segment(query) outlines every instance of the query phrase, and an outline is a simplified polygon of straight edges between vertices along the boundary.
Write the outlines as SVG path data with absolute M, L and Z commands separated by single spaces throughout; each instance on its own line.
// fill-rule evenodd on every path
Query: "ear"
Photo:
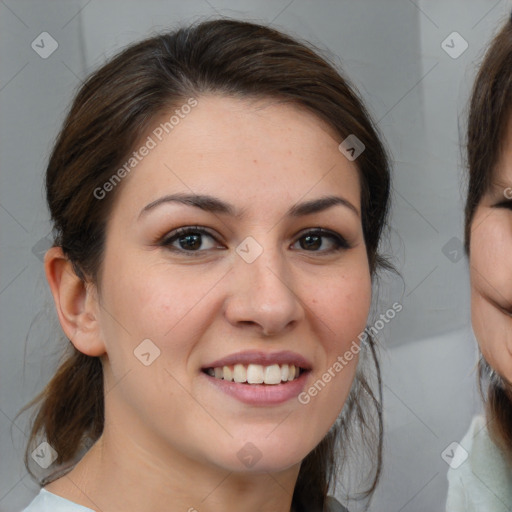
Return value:
M 105 346 L 101 337 L 101 331 L 99 323 L 99 307 L 96 288 L 93 284 L 85 282 L 77 276 L 70 261 L 64 254 L 61 247 L 52 247 L 47 252 L 44 260 L 45 272 L 54 300 L 61 327 L 68 338 L 79 351 L 90 356 L 99 356 L 105 353 Z

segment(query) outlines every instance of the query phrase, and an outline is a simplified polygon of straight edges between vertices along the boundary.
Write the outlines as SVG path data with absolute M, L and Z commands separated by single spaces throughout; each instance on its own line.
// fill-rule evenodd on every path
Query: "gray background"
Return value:
M 267 23 L 317 45 L 340 65 L 363 96 L 391 150 L 394 167 L 393 207 L 389 251 L 404 279 L 385 277 L 380 287 L 374 312 L 383 313 L 396 300 L 405 307 L 381 334 L 385 397 L 385 466 L 382 482 L 371 504 L 370 511 L 443 511 L 446 496 L 448 467 L 441 457 L 441 451 L 464 434 L 474 413 L 481 410 L 475 386 L 476 345 L 470 326 L 468 267 L 461 249 L 464 187 L 463 160 L 458 137 L 463 134 L 468 92 L 486 43 L 509 14 L 511 1 L 430 0 L 290 1 L 237 1 L 230 0 L 146 1 L 0 0 L 0 255 L 0 352 L 0 511 L 19 512 L 39 490 L 23 468 L 22 455 L 27 436 L 27 413 L 12 422 L 17 412 L 40 390 L 56 369 L 62 341 L 43 269 L 40 250 L 50 229 L 43 193 L 43 178 L 49 152 L 70 101 L 82 79 L 123 46 L 148 35 L 150 31 L 219 15 Z M 58 48 L 47 60 L 40 57 L 30 45 L 45 30 L 58 42 Z M 468 42 L 468 49 L 457 58 L 449 57 L 440 44 L 455 30 Z

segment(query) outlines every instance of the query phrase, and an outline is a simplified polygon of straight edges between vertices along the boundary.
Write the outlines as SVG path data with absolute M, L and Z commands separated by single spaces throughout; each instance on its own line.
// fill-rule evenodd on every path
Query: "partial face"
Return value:
M 473 328 L 483 355 L 492 367 L 505 378 L 512 382 L 512 200 L 512 127 L 509 123 L 507 142 L 500 162 L 494 174 L 492 187 L 483 198 L 476 211 L 471 230 L 470 251 L 472 314 Z
M 365 327 L 371 299 L 371 283 L 361 221 L 360 189 L 357 168 L 338 151 L 339 139 L 313 115 L 278 101 L 250 102 L 216 96 L 198 97 L 198 104 L 161 141 L 149 131 L 156 144 L 124 179 L 108 225 L 100 294 L 101 335 L 105 344 L 106 420 L 128 434 L 131 441 L 166 459 L 194 461 L 233 471 L 281 470 L 299 463 L 324 437 L 343 407 L 356 371 L 357 357 L 339 362 Z M 210 196 L 185 202 L 170 200 L 175 194 Z M 316 202 L 328 196 L 339 198 L 328 206 Z M 156 129 L 171 116 L 165 114 L 151 129 Z M 316 392 L 307 392 L 316 383 Z

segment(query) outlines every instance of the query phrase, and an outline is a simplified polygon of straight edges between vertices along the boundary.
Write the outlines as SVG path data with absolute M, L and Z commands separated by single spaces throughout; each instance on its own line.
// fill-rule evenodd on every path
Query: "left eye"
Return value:
M 310 248 L 317 248 L 324 245 L 322 241 L 324 239 L 329 239 L 333 246 L 331 249 L 320 251 L 307 251 L 310 252 L 317 252 L 328 253 L 351 248 L 346 239 L 341 236 L 321 228 L 304 233 L 297 241 L 298 242 L 304 239 L 304 243 L 301 243 L 301 247 L 305 249 Z
M 204 250 L 215 248 L 215 244 L 210 244 L 210 247 L 203 247 L 203 242 L 202 238 L 206 237 L 212 240 L 216 240 L 214 236 L 204 229 L 197 227 L 178 228 L 168 236 L 162 240 L 161 245 L 175 252 L 188 253 L 199 253 L 204 251 L 199 250 L 202 246 Z M 300 242 L 301 249 L 312 252 L 328 253 L 351 248 L 345 239 L 341 236 L 321 228 L 305 232 L 295 243 Z M 330 239 L 332 247 L 329 249 L 319 250 L 324 244 L 323 239 Z M 178 242 L 179 247 L 175 246 Z
M 508 199 L 500 202 L 494 205 L 493 206 L 497 208 L 508 208 L 506 209 L 512 210 L 512 200 Z

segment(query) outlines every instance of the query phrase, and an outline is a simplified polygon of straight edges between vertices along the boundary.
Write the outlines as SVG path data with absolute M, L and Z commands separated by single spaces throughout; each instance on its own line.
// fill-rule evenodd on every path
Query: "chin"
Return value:
M 245 441 L 239 441 L 232 443 L 237 446 L 231 450 L 229 446 L 224 453 L 219 453 L 212 456 L 213 461 L 218 465 L 222 466 L 224 470 L 239 473 L 274 473 L 284 471 L 300 463 L 314 447 L 314 445 L 308 450 L 309 445 L 306 447 L 303 439 L 298 432 L 294 437 L 294 444 L 288 444 L 278 437 L 271 442 L 263 437 Z

